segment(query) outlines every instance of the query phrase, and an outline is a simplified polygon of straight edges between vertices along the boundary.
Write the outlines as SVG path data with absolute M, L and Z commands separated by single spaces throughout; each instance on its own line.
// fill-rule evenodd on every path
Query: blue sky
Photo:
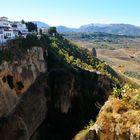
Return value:
M 0 6 L 1 4 L 0 12 L 0 16 L 5 16 L 9 18 L 11 20 L 19 20 L 23 19 L 26 21 L 33 21 L 33 20 L 46 22 L 48 24 L 54 26 L 58 25 L 62 25 L 70 27 L 78 27 L 81 25 L 92 23 L 125 23 L 132 24 L 140 26 L 140 0 L 0 0 Z

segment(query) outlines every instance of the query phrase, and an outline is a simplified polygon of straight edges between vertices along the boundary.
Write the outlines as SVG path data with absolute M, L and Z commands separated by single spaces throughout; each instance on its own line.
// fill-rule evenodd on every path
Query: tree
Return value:
M 30 34 L 25 37 L 27 38 L 23 38 L 22 41 L 22 47 L 28 49 L 32 48 L 34 46 L 39 46 L 40 44 L 40 43 L 36 35 Z
M 39 34 L 42 35 L 42 29 L 39 29 Z
M 57 27 L 50 27 L 48 30 L 49 35 L 52 36 L 57 36 L 58 34 L 56 28 Z
M 37 25 L 32 22 L 26 22 L 26 25 L 29 32 L 37 32 Z
M 25 22 L 22 18 L 21 23 L 24 24 L 25 24 Z
M 92 53 L 94 57 L 97 57 L 97 53 L 95 48 L 92 48 Z

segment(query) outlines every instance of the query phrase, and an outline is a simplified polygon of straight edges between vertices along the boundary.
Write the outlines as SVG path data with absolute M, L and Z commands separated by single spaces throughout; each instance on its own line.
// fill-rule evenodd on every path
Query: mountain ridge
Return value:
M 60 26 L 56 26 L 58 32 L 60 33 L 64 33 L 77 32 L 75 33 L 84 32 L 90 32 L 88 33 L 98 32 L 109 33 L 113 34 L 130 35 L 140 35 L 140 26 L 138 26 L 130 24 L 118 23 L 108 24 L 92 23 L 90 24 L 83 25 L 78 28 L 73 28 L 61 25 Z M 46 22 L 37 21 L 33 21 L 39 28 L 44 27 L 48 28 L 51 26 L 45 23 Z
M 129 35 L 140 35 L 140 27 L 138 26 L 133 25 L 129 24 L 86 24 L 88 25 L 83 25 L 80 27 L 76 29 L 76 28 L 72 30 L 69 31 L 74 32 L 78 32 L 76 33 L 83 32 L 90 32 L 88 33 L 98 32 L 109 33 L 114 34 Z M 64 33 L 66 31 L 61 29 L 61 32 L 59 33 Z M 58 31 L 59 32 L 60 28 Z

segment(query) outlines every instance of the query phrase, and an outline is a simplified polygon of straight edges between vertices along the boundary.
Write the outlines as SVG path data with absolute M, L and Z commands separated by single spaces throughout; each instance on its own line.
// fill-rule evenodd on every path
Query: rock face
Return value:
M 0 118 L 0 139 L 5 140 L 21 140 L 56 140 L 54 139 L 63 140 L 70 140 L 87 122 L 92 116 L 96 116 L 99 110 L 96 104 L 97 102 L 101 104 L 105 102 L 108 96 L 108 92 L 110 87 L 110 82 L 108 78 L 88 71 L 82 70 L 73 71 L 68 69 L 52 69 L 47 73 L 39 76 L 31 86 L 25 93 L 21 95 L 21 97 L 15 107 L 5 116 Z
M 140 110 L 138 109 L 132 108 L 134 107 L 130 105 L 125 103 L 122 101 L 113 97 L 110 97 L 109 99 L 102 108 L 99 113 L 99 115 L 96 122 L 90 129 L 87 135 L 87 138 L 91 139 L 92 137 L 96 137 L 96 140 L 106 140 L 104 139 L 112 140 L 116 140 L 114 139 L 121 140 L 136 140 L 140 139 Z M 92 133 L 92 135 L 88 135 L 91 133 Z M 93 132 L 97 132 L 93 134 Z
M 47 114 L 48 106 L 49 108 L 50 97 L 49 90 L 47 86 L 46 75 L 41 75 L 35 82 L 19 100 L 15 108 L 9 113 L 4 117 L 0 118 L 0 139 L 3 140 L 29 140 L 32 135 L 34 132 L 41 124 L 45 119 Z
M 46 71 L 46 67 L 44 59 L 44 52 L 42 48 L 40 47 L 33 47 L 33 48 L 24 52 L 24 56 L 20 56 L 20 57 L 17 55 L 22 55 L 22 52 L 17 52 L 17 54 L 14 54 L 14 59 L 12 63 L 6 61 L 1 64 L 0 67 L 0 116 L 6 113 L 14 106 L 18 99 L 18 96 L 27 90 L 32 83 L 33 83 L 40 73 L 40 72 L 44 72 Z
M 74 76 L 71 72 L 64 69 L 56 69 L 52 70 L 49 74 L 49 84 L 52 92 L 51 92 L 52 94 L 53 108 L 60 111 L 61 112 L 65 114 L 67 114 L 72 105 L 72 98 L 77 95 L 77 92 L 74 86 L 75 81 L 75 77 Z

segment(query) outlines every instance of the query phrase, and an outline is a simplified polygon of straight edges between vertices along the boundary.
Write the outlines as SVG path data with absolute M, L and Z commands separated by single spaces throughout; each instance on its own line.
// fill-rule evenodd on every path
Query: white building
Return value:
M 26 36 L 28 33 L 28 29 L 27 29 L 25 24 L 23 24 L 20 22 L 12 22 L 8 21 L 8 18 L 6 17 L 0 17 L 0 45 L 5 43 L 9 40 L 14 39 L 15 37 L 20 35 L 26 37 Z
M 14 39 L 15 38 L 15 34 L 12 27 L 9 22 L 8 19 L 9 18 L 4 17 L 0 17 L 0 44 L 3 44 L 7 42 L 7 40 Z
M 48 28 L 46 27 L 41 27 L 39 28 L 38 26 L 38 33 L 42 32 L 42 34 L 48 34 Z
M 20 22 L 15 22 L 11 23 L 11 24 L 15 34 L 18 36 L 19 35 L 26 37 L 27 34 L 29 33 L 27 28 L 25 24 L 23 24 Z

